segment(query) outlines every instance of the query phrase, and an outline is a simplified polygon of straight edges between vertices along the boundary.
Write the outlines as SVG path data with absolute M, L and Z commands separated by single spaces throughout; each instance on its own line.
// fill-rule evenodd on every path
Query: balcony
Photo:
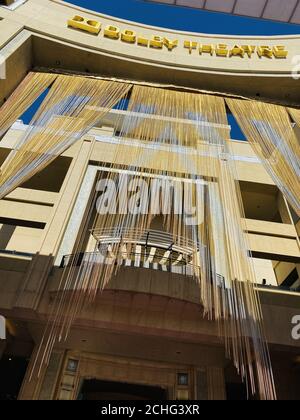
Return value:
M 121 232 L 117 232 L 115 228 L 108 228 L 106 229 L 96 229 L 91 231 L 92 236 L 98 244 L 98 251 L 90 252 L 82 252 L 75 254 L 64 256 L 61 263 L 62 268 L 74 266 L 79 266 L 85 262 L 94 262 L 100 264 L 115 264 L 127 267 L 143 268 L 167 272 L 189 276 L 193 276 L 194 269 L 193 254 L 193 242 L 179 236 L 176 242 L 174 242 L 172 235 L 166 232 L 155 230 L 142 231 L 134 229 L 125 229 Z M 117 249 L 117 254 L 115 244 L 121 245 Z
M 166 232 L 159 230 L 153 230 L 143 231 L 132 229 L 125 229 L 121 232 L 116 228 L 108 228 L 104 229 L 95 229 L 90 231 L 94 250 L 97 243 L 97 250 L 90 252 L 78 252 L 77 254 L 65 255 L 62 259 L 60 268 L 73 267 L 78 267 L 84 264 L 97 264 L 116 265 L 124 267 L 147 269 L 191 277 L 194 276 L 196 265 L 193 259 L 193 251 L 194 247 L 193 242 L 181 237 L 174 241 L 172 235 Z M 273 242 L 278 234 L 278 240 L 284 241 L 283 234 L 289 237 L 289 240 L 295 240 L 293 226 L 276 223 L 272 223 L 257 221 L 247 219 L 245 220 L 250 241 L 252 248 L 253 255 L 258 256 L 258 244 L 253 245 L 253 237 L 258 231 L 260 242 L 262 239 L 265 250 L 267 243 Z M 299 287 L 272 284 L 270 285 L 257 283 L 257 288 L 267 291 L 288 292 L 300 292 Z M 223 279 L 221 275 L 219 277 L 220 286 L 223 286 Z

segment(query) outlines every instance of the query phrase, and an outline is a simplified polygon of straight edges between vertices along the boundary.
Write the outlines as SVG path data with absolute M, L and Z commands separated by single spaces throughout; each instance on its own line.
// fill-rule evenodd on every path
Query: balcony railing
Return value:
M 92 229 L 91 232 L 92 236 L 96 239 L 99 244 L 114 244 L 118 243 L 137 244 L 144 246 L 147 248 L 152 246 L 170 251 L 192 256 L 195 246 L 192 240 L 181 236 L 177 236 L 175 241 L 171 233 L 159 230 L 144 230 L 127 228 L 109 227 L 110 228 L 98 229 Z
M 291 287 L 279 286 L 268 285 L 256 284 L 256 287 L 259 289 L 270 290 L 279 291 L 292 292 L 296 293 L 300 293 L 300 287 Z
M 24 252 L 13 250 L 8 250 L 0 249 L 0 255 L 2 254 L 12 256 L 23 257 L 27 258 L 31 258 L 36 254 Z
M 143 253 L 132 251 L 134 252 L 126 253 L 127 256 L 115 258 L 103 255 L 101 260 L 101 254 L 96 252 L 84 253 L 83 252 L 76 254 L 67 255 L 63 257 L 61 266 L 62 268 L 76 266 L 80 266 L 85 261 L 97 261 L 97 263 L 110 264 L 116 264 L 126 267 L 144 268 L 188 276 L 193 276 L 195 266 L 183 260 L 178 261 L 178 258 L 166 257 L 162 254 L 158 257 L 157 252 L 154 260 L 150 261 L 149 257 Z
M 144 231 L 133 229 L 123 229 L 120 231 L 115 228 L 109 228 L 105 229 L 95 229 L 90 232 L 98 243 L 98 251 L 90 252 L 81 252 L 77 254 L 64 256 L 60 267 L 79 266 L 85 261 L 92 261 L 94 256 L 98 263 L 122 265 L 128 267 L 146 268 L 190 276 L 195 272 L 195 266 L 193 260 L 193 242 L 180 237 L 174 242 L 172 235 L 166 232 L 155 230 Z M 115 244 L 121 245 L 117 249 L 117 256 Z
M 83 263 L 91 263 L 114 264 L 126 267 L 144 268 L 177 274 L 187 276 L 193 276 L 197 268 L 193 260 L 194 244 L 191 240 L 184 238 L 178 237 L 175 243 L 172 235 L 166 232 L 155 230 L 144 231 L 132 229 L 105 228 L 107 229 L 94 229 L 90 232 L 97 242 L 98 246 L 98 250 L 91 252 L 81 252 L 74 254 L 64 256 L 61 263 L 61 268 L 72 267 L 79 267 Z M 300 288 L 273 286 L 271 287 L 257 284 L 258 288 L 270 289 L 296 292 L 300 292 Z M 219 278 L 220 286 L 224 286 L 224 279 L 220 274 Z M 115 247 L 116 243 L 121 246 Z

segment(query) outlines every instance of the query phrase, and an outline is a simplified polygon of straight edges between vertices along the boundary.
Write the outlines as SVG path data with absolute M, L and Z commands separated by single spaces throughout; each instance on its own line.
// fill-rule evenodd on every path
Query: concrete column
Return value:
M 60 378 L 61 371 L 61 367 L 64 360 L 64 350 L 54 350 L 50 358 L 49 364 L 47 367 L 43 381 L 40 390 L 38 397 L 39 400 L 55 400 L 55 393 L 58 382 Z
M 52 217 L 45 229 L 44 234 L 41 240 L 40 250 L 38 254 L 34 256 L 25 276 L 22 288 L 17 292 L 15 307 L 34 310 L 37 309 L 42 296 L 49 276 L 54 263 L 54 257 L 57 252 L 64 235 L 80 186 L 88 165 L 93 143 L 90 141 L 82 141 L 75 147 L 76 153 L 68 172 L 61 189 L 59 197 L 54 207 Z
M 207 370 L 207 380 L 208 396 L 208 400 L 226 400 L 225 380 L 224 375 L 224 369 L 221 367 L 208 367 Z
M 39 377 L 37 371 L 31 376 L 31 371 L 33 366 L 34 366 L 38 349 L 38 345 L 37 343 L 31 356 L 30 360 L 22 385 L 21 389 L 19 393 L 18 400 L 38 400 L 39 391 L 43 382 L 46 370 L 46 366 L 43 365 Z
M 13 305 L 17 308 L 36 310 L 38 307 L 41 295 L 44 289 L 45 284 L 51 271 L 53 264 L 53 256 L 45 256 L 38 254 L 33 257 L 33 258 L 25 275 L 24 280 L 22 286 L 18 291 L 16 298 L 15 305 Z
M 67 175 L 60 192 L 60 197 L 55 206 L 53 212 L 53 216 L 50 222 L 47 224 L 44 235 L 41 240 L 40 255 L 56 255 L 63 236 L 80 188 L 83 179 L 87 168 L 94 143 L 90 140 L 85 140 L 79 145 Z
M 291 224 L 291 220 L 289 212 L 285 201 L 283 197 L 282 193 L 279 192 L 278 195 L 277 203 L 278 205 L 278 209 L 283 223 L 287 224 Z

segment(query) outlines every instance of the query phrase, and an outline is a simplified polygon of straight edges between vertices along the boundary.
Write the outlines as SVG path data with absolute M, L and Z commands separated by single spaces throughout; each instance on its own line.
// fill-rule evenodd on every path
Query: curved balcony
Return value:
M 116 228 L 94 229 L 89 232 L 97 245 L 98 250 L 91 252 L 81 252 L 74 254 L 64 256 L 61 263 L 61 268 L 70 267 L 78 267 L 83 263 L 88 263 L 105 264 L 109 265 L 113 264 L 126 267 L 149 269 L 193 277 L 196 270 L 196 265 L 193 259 L 195 249 L 194 242 L 183 237 L 178 236 L 175 242 L 171 233 L 158 230 L 150 230 L 144 231 L 136 229 L 122 229 Z M 279 290 L 293 292 L 300 292 L 300 288 L 291 286 L 287 287 L 281 286 L 269 286 L 256 283 L 258 288 L 264 290 Z M 224 278 L 219 274 L 218 279 L 220 287 L 224 287 Z
M 97 244 L 98 251 L 86 252 L 64 256 L 61 267 L 80 266 L 82 262 L 89 260 L 105 264 L 116 264 L 128 267 L 145 268 L 180 274 L 188 276 L 192 276 L 194 271 L 193 253 L 194 249 L 193 242 L 182 237 L 178 237 L 175 242 L 172 235 L 166 232 L 155 230 L 144 231 L 133 229 L 129 229 L 108 228 L 100 230 L 95 228 L 91 233 Z
M 120 230 L 116 227 L 99 230 L 95 229 L 90 232 L 93 244 L 93 252 L 81 252 L 64 256 L 61 264 L 62 268 L 73 268 L 75 278 L 79 270 L 89 270 L 93 264 L 117 265 L 125 269 L 111 280 L 108 290 L 131 292 L 155 295 L 195 303 L 199 302 L 199 284 L 194 275 L 196 267 L 193 259 L 194 243 L 178 236 L 175 243 L 171 234 L 157 230 L 142 231 L 138 230 Z M 277 291 L 288 292 L 295 292 L 296 290 L 289 288 L 264 286 L 257 284 L 257 288 L 261 292 Z M 56 282 L 52 282 L 52 292 L 57 291 L 57 285 L 60 279 L 60 275 L 58 271 Z M 226 287 L 223 276 L 218 275 L 218 283 L 221 288 Z M 169 274 L 174 274 L 171 279 Z

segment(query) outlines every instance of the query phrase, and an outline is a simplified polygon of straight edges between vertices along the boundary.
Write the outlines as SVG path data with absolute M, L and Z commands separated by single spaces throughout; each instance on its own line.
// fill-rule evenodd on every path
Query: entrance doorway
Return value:
M 160 387 L 134 384 L 119 382 L 97 380 L 95 379 L 91 379 L 89 380 L 84 380 L 78 398 L 82 400 L 116 400 L 167 400 L 167 391 Z
M 28 359 L 21 357 L 16 357 L 12 355 L 4 355 L 0 361 L 0 400 L 17 400 L 18 396 L 26 371 L 28 364 Z

